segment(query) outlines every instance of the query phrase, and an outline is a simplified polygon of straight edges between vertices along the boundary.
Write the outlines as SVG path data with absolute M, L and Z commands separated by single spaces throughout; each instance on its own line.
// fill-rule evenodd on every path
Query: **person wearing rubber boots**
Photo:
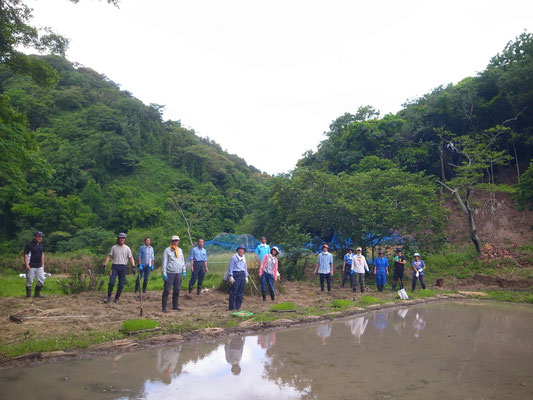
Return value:
M 135 262 L 132 256 L 131 249 L 125 244 L 126 238 L 126 233 L 120 233 L 117 237 L 117 243 L 111 249 L 104 263 L 104 267 L 111 259 L 113 260 L 111 274 L 109 280 L 107 296 L 104 300 L 104 303 L 108 303 L 112 294 L 115 282 L 118 276 L 118 287 L 113 302 L 117 303 L 124 287 L 128 261 L 129 260 L 135 269 Z
M 231 285 L 229 296 L 229 310 L 240 310 L 244 295 L 245 283 L 248 283 L 248 273 L 246 259 L 244 255 L 246 248 L 242 245 L 237 246 L 237 253 L 231 257 L 228 268 L 227 275 Z
M 270 254 L 266 255 L 263 260 L 260 267 L 259 274 L 261 286 L 262 299 L 266 302 L 266 286 L 268 285 L 269 290 L 272 301 L 276 300 L 275 299 L 275 293 L 274 282 L 278 280 L 280 277 L 278 270 L 278 261 L 277 257 L 279 254 L 279 249 L 275 246 L 270 249 Z
M 392 291 L 396 291 L 396 286 L 399 279 L 400 282 L 400 290 L 404 288 L 403 282 L 405 265 L 406 261 L 404 256 L 402 254 L 402 249 L 398 248 L 396 251 L 396 255 L 394 258 L 394 271 L 393 276 Z
M 386 278 L 389 274 L 389 264 L 384 251 L 380 249 L 379 255 L 374 261 L 374 274 L 376 278 L 376 283 L 378 292 L 382 292 L 384 287 L 386 283 Z
M 186 275 L 186 265 L 182 249 L 178 247 L 180 239 L 176 234 L 171 239 L 171 245 L 164 250 L 162 262 L 162 277 L 164 281 L 164 287 L 162 295 L 162 312 L 167 313 L 168 311 L 167 304 L 171 287 L 172 289 L 172 310 L 181 310 L 179 306 L 179 293 L 181 288 L 182 280 Z
M 360 290 L 362 294 L 365 290 L 364 279 L 365 275 L 365 271 L 369 273 L 369 268 L 366 259 L 362 254 L 362 248 L 358 247 L 356 250 L 356 254 L 353 258 L 352 270 L 353 269 L 356 277 L 356 281 L 353 286 L 353 292 L 356 292 L 357 284 L 359 284 Z
M 321 292 L 324 292 L 324 279 L 327 283 L 327 289 L 329 293 L 331 290 L 331 278 L 333 275 L 333 258 L 331 253 L 329 253 L 329 247 L 326 243 L 322 247 L 322 253 L 319 254 L 314 274 L 319 274 L 320 282 Z
M 154 271 L 155 258 L 154 254 L 154 250 L 151 245 L 151 238 L 146 236 L 145 240 L 145 244 L 139 247 L 138 252 L 138 259 L 139 273 L 135 283 L 135 293 L 139 290 L 140 286 L 141 276 L 143 277 L 143 282 L 142 289 L 143 293 L 147 293 L 146 292 L 150 271 Z
M 40 293 L 45 281 L 44 268 L 44 248 L 42 243 L 43 233 L 40 231 L 36 231 L 33 236 L 33 240 L 26 245 L 24 249 L 24 257 L 26 273 L 26 297 L 31 298 L 32 285 L 35 276 L 37 279 L 34 296 L 36 298 L 44 298 L 44 296 Z
M 353 249 L 349 248 L 347 253 L 346 253 L 344 257 L 343 270 L 343 274 L 341 282 L 341 288 L 344 288 L 345 283 L 349 276 L 350 282 L 350 288 L 352 288 L 353 290 L 354 284 L 354 273 L 352 269 Z
M 207 265 L 207 255 L 206 250 L 204 247 L 204 239 L 198 239 L 197 246 L 192 249 L 189 258 L 190 262 L 191 278 L 189 282 L 188 288 L 188 292 L 192 294 L 192 289 L 197 282 L 197 295 L 201 295 L 201 290 L 205 274 L 209 271 Z
M 413 273 L 412 282 L 412 289 L 413 293 L 416 287 L 417 280 L 420 280 L 420 283 L 422 287 L 422 289 L 426 289 L 426 287 L 424 279 L 424 272 L 426 268 L 424 261 L 420 259 L 420 254 L 418 253 L 414 253 L 414 259 L 412 262 Z

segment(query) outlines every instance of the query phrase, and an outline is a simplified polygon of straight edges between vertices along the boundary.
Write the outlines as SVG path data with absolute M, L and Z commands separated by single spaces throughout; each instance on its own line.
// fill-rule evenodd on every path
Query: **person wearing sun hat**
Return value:
M 416 287 L 417 280 L 420 280 L 420 283 L 422 287 L 422 289 L 426 289 L 426 286 L 424 280 L 424 271 L 426 268 L 424 261 L 420 259 L 420 255 L 417 251 L 413 256 L 414 256 L 414 260 L 412 262 L 413 273 L 412 284 L 412 291 L 414 291 Z
M 387 259 L 385 256 L 385 251 L 380 249 L 379 256 L 374 261 L 374 274 L 376 277 L 376 283 L 378 290 L 378 292 L 382 292 L 384 287 L 386 283 L 386 278 L 389 274 L 389 264 Z
M 277 257 L 279 254 L 279 248 L 275 246 L 271 248 L 271 249 L 269 254 L 265 255 L 263 259 L 259 270 L 259 274 L 261 285 L 261 289 L 262 297 L 263 301 L 266 301 L 266 287 L 268 283 L 269 290 L 272 301 L 276 300 L 275 299 L 275 295 L 274 282 L 281 277 L 278 271 L 278 261 Z
M 244 295 L 245 285 L 248 281 L 248 273 L 246 259 L 244 255 L 246 248 L 243 244 L 237 247 L 237 253 L 231 257 L 227 271 L 227 275 L 231 285 L 229 296 L 229 310 L 240 310 Z
M 111 274 L 109 279 L 107 295 L 104 300 L 104 303 L 108 303 L 112 294 L 115 282 L 118 276 L 118 287 L 113 302 L 117 303 L 122 292 L 125 282 L 127 265 L 129 260 L 135 269 L 135 261 L 133 258 L 131 250 L 125 243 L 126 239 L 126 233 L 119 233 L 117 237 L 117 243 L 111 248 L 109 253 L 104 262 L 104 267 L 112 258 L 113 262 L 111 268 Z
M 357 283 L 359 283 L 361 293 L 363 293 L 365 289 L 364 285 L 364 281 L 365 271 L 369 273 L 369 268 L 366 259 L 362 254 L 362 248 L 358 247 L 356 250 L 356 255 L 354 255 L 353 260 L 352 269 L 354 270 L 356 277 L 356 281 L 353 286 L 353 292 L 356 292 Z
M 327 283 L 327 289 L 329 293 L 331 290 L 331 278 L 333 275 L 333 258 L 331 253 L 329 253 L 329 247 L 327 244 L 323 244 L 322 248 L 322 253 L 319 254 L 314 274 L 319 274 L 321 290 L 321 292 L 324 292 L 324 279 Z
M 182 280 L 186 275 L 186 265 L 182 249 L 178 247 L 180 239 L 176 234 L 171 239 L 171 245 L 164 250 L 162 264 L 162 277 L 164 281 L 164 287 L 162 295 L 162 312 L 166 313 L 168 312 L 167 305 L 170 290 L 172 287 L 172 309 L 175 310 L 180 311 L 179 302 L 179 293 L 181 288 Z

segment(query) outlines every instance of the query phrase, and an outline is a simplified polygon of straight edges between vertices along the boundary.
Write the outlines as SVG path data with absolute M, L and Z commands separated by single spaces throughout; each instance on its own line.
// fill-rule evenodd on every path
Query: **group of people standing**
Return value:
M 362 253 L 362 247 L 357 247 L 355 255 L 352 248 L 349 248 L 343 259 L 341 287 L 344 288 L 346 281 L 350 279 L 350 287 L 355 293 L 358 285 L 362 294 L 365 290 L 365 274 L 370 273 L 369 266 L 365 257 Z M 314 273 L 319 275 L 321 291 L 324 292 L 324 282 L 327 282 L 327 292 L 331 291 L 331 279 L 334 270 L 333 261 L 333 256 L 329 251 L 329 246 L 325 244 L 321 247 L 322 252 L 318 256 L 317 262 Z M 389 272 L 389 262 L 385 255 L 385 250 L 380 250 L 377 257 L 373 262 L 373 273 L 375 277 L 378 292 L 383 292 Z M 400 290 L 404 288 L 403 282 L 405 271 L 406 260 L 402 253 L 402 249 L 397 248 L 394 260 L 394 273 L 393 277 L 392 290 L 395 291 L 399 280 L 400 283 Z M 423 289 L 425 289 L 424 273 L 426 266 L 419 253 L 414 253 L 414 259 L 411 264 L 413 269 L 412 290 L 414 292 L 418 279 Z

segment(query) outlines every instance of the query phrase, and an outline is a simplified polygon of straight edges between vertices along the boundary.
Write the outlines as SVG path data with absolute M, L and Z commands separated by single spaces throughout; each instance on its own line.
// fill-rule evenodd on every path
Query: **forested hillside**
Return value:
M 355 113 L 346 113 L 332 122 L 316 152 L 307 152 L 292 173 L 284 177 L 275 179 L 265 203 L 269 205 L 261 217 L 267 221 L 267 232 L 275 234 L 277 227 L 288 224 L 286 231 L 308 233 L 329 240 L 336 234 L 341 243 L 350 243 L 350 239 L 361 244 L 377 243 L 395 233 L 414 240 L 409 242 L 416 247 L 437 248 L 444 243 L 445 211 L 444 200 L 450 195 L 468 222 L 470 238 L 479 252 L 480 244 L 474 216 L 480 204 L 476 202 L 475 193 L 482 191 L 496 204 L 496 192 L 512 193 L 521 208 L 533 204 L 533 166 L 529 167 L 533 148 L 533 34 L 523 33 L 492 59 L 485 70 L 454 85 L 440 86 L 420 98 L 407 102 L 399 112 L 381 117 L 379 111 L 371 106 L 360 107 Z M 492 211 L 493 219 L 498 217 L 495 207 Z
M 103 241 L 109 243 L 117 232 L 121 231 L 165 237 L 172 233 L 187 234 L 185 219 L 191 226 L 191 234 L 211 237 L 222 231 L 234 231 L 244 216 L 253 210 L 254 194 L 260 192 L 264 178 L 258 170 L 246 164 L 243 159 L 225 152 L 215 142 L 198 137 L 192 130 L 183 128 L 179 121 L 162 121 L 160 105 L 147 106 L 104 76 L 89 68 L 74 65 L 60 56 L 33 57 L 52 69 L 52 83 L 43 83 L 24 73 L 15 73 L 8 65 L 0 65 L 0 99 L 2 103 L 2 167 L 0 204 L 2 216 L 0 231 L 4 251 L 31 237 L 30 231 L 37 229 L 46 232 L 48 250 L 72 251 L 84 248 L 99 249 Z

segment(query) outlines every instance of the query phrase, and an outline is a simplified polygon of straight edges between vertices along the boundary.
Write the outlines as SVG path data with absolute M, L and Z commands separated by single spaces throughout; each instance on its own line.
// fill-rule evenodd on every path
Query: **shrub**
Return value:
M 57 281 L 62 291 L 67 295 L 80 293 L 87 291 L 100 291 L 104 283 L 104 279 L 98 275 L 90 268 L 85 271 L 81 268 L 75 268 L 71 270 L 68 279 Z

